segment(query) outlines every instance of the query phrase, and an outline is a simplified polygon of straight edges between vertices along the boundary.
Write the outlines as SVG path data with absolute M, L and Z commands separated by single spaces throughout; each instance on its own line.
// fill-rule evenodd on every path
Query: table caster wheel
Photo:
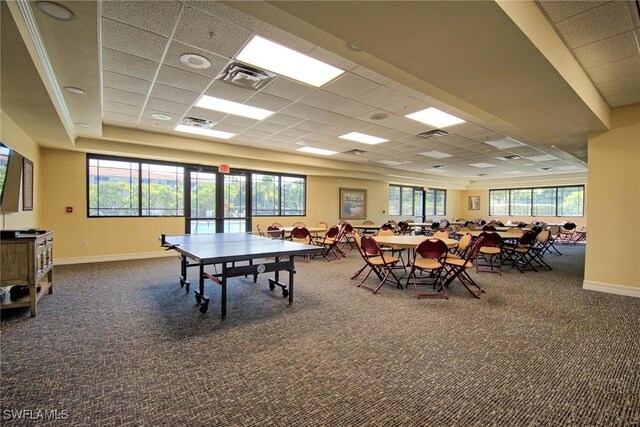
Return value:
M 274 290 L 275 288 L 275 284 L 271 283 L 269 283 L 269 286 L 270 290 Z
M 206 305 L 202 305 L 199 310 L 200 310 L 200 312 L 204 314 L 205 313 L 207 312 L 208 308 L 208 304 L 204 304 Z
M 288 290 L 283 288 L 282 292 L 283 296 L 283 297 L 287 297 L 289 295 L 289 291 Z
M 190 288 L 190 284 L 188 283 L 187 282 L 185 286 L 186 288 L 186 292 L 188 295 Z
M 196 294 L 195 297 L 195 298 L 198 304 L 199 303 L 201 302 L 201 296 Z

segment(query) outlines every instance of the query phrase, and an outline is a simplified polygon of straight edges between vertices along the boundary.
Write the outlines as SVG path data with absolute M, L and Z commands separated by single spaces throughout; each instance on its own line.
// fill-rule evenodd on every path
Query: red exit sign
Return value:
M 230 168 L 229 165 L 223 164 L 222 163 L 219 167 L 219 172 L 222 173 L 228 173 L 230 172 Z

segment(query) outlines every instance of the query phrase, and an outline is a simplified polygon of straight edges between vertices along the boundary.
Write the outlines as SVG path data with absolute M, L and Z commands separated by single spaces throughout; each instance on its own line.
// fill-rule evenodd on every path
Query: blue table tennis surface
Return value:
M 246 233 L 219 233 L 217 234 L 185 235 L 164 235 L 164 242 L 180 253 L 199 262 L 210 263 L 218 263 L 277 256 L 290 255 L 305 255 L 317 252 L 322 249 L 315 246 L 279 239 L 273 239 Z

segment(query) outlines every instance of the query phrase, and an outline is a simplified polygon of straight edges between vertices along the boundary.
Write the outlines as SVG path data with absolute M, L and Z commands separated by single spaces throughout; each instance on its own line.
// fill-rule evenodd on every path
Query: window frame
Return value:
M 391 216 L 419 217 L 446 215 L 447 189 L 441 189 L 431 188 L 428 190 L 423 189 L 425 188 L 410 186 L 405 186 L 394 184 L 389 184 L 388 198 L 388 211 L 389 213 L 391 204 L 390 200 L 391 188 L 396 188 L 399 190 L 398 194 L 399 214 L 388 214 Z M 412 197 L 412 208 L 410 213 L 403 212 L 403 191 L 411 191 Z M 432 192 L 434 193 L 434 213 L 432 214 L 426 212 L 426 207 L 427 193 Z M 438 192 L 443 193 L 443 204 L 442 213 L 437 213 L 439 204 L 436 202 Z M 422 203 L 418 210 L 416 210 L 416 192 L 421 194 Z
M 278 173 L 257 171 L 253 171 L 250 173 L 251 189 L 251 210 L 250 217 L 306 217 L 307 199 L 308 194 L 307 189 L 307 177 L 303 175 Z M 256 214 L 254 210 L 255 206 L 253 205 L 254 187 L 254 181 L 253 179 L 254 175 L 265 175 L 277 177 L 277 183 L 278 201 L 277 212 L 274 214 Z M 303 200 L 302 213 L 289 214 L 283 213 L 284 209 L 284 204 L 282 184 L 282 177 L 293 178 L 300 178 L 303 182 L 304 195 Z
M 531 187 L 503 188 L 489 190 L 489 216 L 501 216 L 520 217 L 524 216 L 529 217 L 554 217 L 561 218 L 565 217 L 570 218 L 584 218 L 585 190 L 585 184 L 575 184 L 573 185 L 553 186 Z M 560 202 L 559 197 L 559 189 L 563 188 L 580 188 L 582 192 L 582 205 L 581 209 L 582 215 L 558 215 Z M 548 190 L 550 189 L 554 190 L 555 194 L 555 214 L 549 215 L 534 215 L 535 208 L 534 205 L 534 190 Z M 516 214 L 512 213 L 511 204 L 511 197 L 514 190 L 520 191 L 529 190 L 529 215 Z M 497 214 L 493 212 L 493 207 L 491 193 L 507 191 L 507 202 L 508 214 Z

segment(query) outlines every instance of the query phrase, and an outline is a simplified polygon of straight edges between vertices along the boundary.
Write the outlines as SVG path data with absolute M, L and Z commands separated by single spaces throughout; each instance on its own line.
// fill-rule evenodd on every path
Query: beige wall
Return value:
M 20 199 L 19 212 L 2 214 L 3 220 L 0 228 L 5 229 L 42 228 L 40 214 L 43 205 L 40 196 L 41 161 L 40 154 L 40 149 L 30 137 L 2 111 L 0 111 L 0 127 L 1 141 L 12 149 L 18 152 L 33 162 L 34 166 L 34 209 L 31 211 L 22 211 L 22 193 Z
M 610 131 L 589 135 L 589 186 L 588 191 L 589 203 L 587 207 L 589 218 L 589 229 L 585 271 L 585 288 L 596 288 L 609 285 L 640 288 L 640 104 L 612 109 L 612 126 Z

